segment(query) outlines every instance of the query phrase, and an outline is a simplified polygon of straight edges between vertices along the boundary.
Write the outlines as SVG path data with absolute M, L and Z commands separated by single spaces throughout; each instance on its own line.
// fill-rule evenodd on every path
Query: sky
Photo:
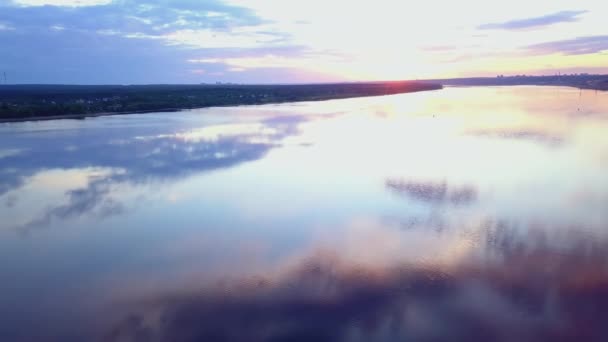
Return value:
M 437 78 L 526 74 L 587 73 L 608 73 L 608 30 L 605 0 L 499 1 L 466 0 L 454 1 L 425 0 L 421 1 L 389 0 L 358 1 L 344 0 L 6 0 L 0 0 L 0 72 L 6 73 L 6 82 L 13 83 L 125 84 L 226 82 L 247 83 L 296 83 Z

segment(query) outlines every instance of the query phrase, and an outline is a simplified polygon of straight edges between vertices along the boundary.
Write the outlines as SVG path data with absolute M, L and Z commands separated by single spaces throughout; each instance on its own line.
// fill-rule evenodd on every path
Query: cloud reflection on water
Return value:
M 448 186 L 445 181 L 440 182 L 408 181 L 388 179 L 385 184 L 387 188 L 399 195 L 405 195 L 413 199 L 424 202 L 438 204 L 447 202 L 455 205 L 468 204 L 474 202 L 477 198 L 477 190 L 472 186 L 467 185 L 458 187 Z
M 276 270 L 201 287 L 181 285 L 181 290 L 141 299 L 124 318 L 105 334 L 105 341 L 305 341 L 391 341 L 395 340 L 508 341 L 575 341 L 579 340 L 598 341 L 608 338 L 608 332 L 604 327 L 608 301 L 608 240 L 588 238 L 575 232 L 556 236 L 551 230 L 531 230 L 523 233 L 504 224 L 485 224 L 473 229 L 474 233 L 425 237 L 426 232 L 400 232 L 397 227 L 348 230 L 343 243 L 316 246 Z M 433 246 L 422 243 L 416 251 L 404 251 L 405 247 L 416 248 L 421 240 L 432 241 Z M 367 258 L 369 254 L 380 253 L 379 257 Z
M 15 227 L 20 233 L 27 233 L 32 229 L 48 226 L 53 222 L 57 220 L 61 221 L 79 217 L 86 214 L 102 219 L 108 217 L 121 214 L 126 210 L 126 207 L 111 195 L 111 183 L 108 179 L 89 176 L 87 187 L 69 190 L 65 194 L 67 197 L 67 203 L 53 206 L 48 206 L 40 216 L 32 219 L 26 223 Z
M 475 136 L 493 138 L 512 139 L 524 141 L 530 141 L 536 143 L 540 143 L 550 147 L 558 147 L 564 143 L 564 137 L 537 130 L 530 130 L 522 129 L 518 130 L 514 129 L 511 130 L 507 129 L 502 130 L 480 130 L 472 132 L 469 134 Z
M 6 206 L 10 208 L 19 201 L 19 194 L 15 191 L 28 182 L 31 177 L 41 172 L 56 169 L 81 170 L 85 176 L 91 166 L 112 169 L 108 174 L 90 176 L 86 186 L 73 189 L 66 189 L 66 204 L 50 204 L 42 214 L 17 227 L 22 232 L 48 225 L 54 221 L 71 219 L 91 213 L 100 218 L 120 214 L 126 210 L 125 205 L 111 195 L 112 188 L 122 184 L 139 184 L 154 181 L 159 182 L 178 179 L 196 173 L 232 167 L 242 163 L 259 159 L 273 148 L 280 146 L 281 140 L 287 136 L 297 134 L 297 125 L 305 118 L 291 116 L 282 118 L 274 118 L 254 124 L 234 124 L 214 125 L 169 134 L 143 135 L 135 136 L 117 135 L 98 144 L 93 136 L 89 137 L 94 143 L 79 143 L 80 136 L 65 136 L 50 144 L 18 153 L 8 154 L 0 159 L 1 180 L 0 195 L 7 194 Z M 28 143 L 43 143 L 42 139 L 32 138 Z

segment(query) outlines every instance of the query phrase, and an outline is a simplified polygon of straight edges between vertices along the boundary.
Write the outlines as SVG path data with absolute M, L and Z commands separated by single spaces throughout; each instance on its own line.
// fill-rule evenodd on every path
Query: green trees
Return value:
M 269 103 L 322 100 L 328 99 L 392 94 L 416 91 L 439 89 L 442 85 L 422 82 L 379 82 L 373 83 L 322 84 L 312 85 L 166 85 L 132 86 L 18 86 L 0 87 L 0 119 L 38 117 L 102 113 L 120 113 L 170 110 L 216 106 L 263 104 Z

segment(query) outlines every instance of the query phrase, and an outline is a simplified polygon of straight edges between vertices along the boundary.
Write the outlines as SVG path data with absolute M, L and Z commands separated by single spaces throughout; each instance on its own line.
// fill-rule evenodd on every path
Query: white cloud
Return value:
M 183 45 L 198 48 L 246 48 L 265 47 L 274 45 L 278 43 L 278 36 L 272 33 L 266 32 L 262 32 L 259 27 L 239 27 L 226 32 L 206 29 L 190 29 L 178 30 L 159 37 L 166 40 L 169 45 Z
M 346 0 L 270 1 L 266 0 L 218 0 L 223 6 L 206 6 L 203 1 L 169 1 L 93 0 L 7 0 L 13 5 L 23 7 L 48 5 L 68 7 L 112 5 L 108 7 L 86 8 L 88 22 L 55 18 L 30 19 L 54 31 L 66 30 L 60 37 L 76 32 L 95 32 L 108 41 L 124 39 L 149 40 L 140 44 L 178 50 L 181 61 L 192 57 L 184 71 L 188 72 L 194 63 L 220 64 L 225 72 L 240 72 L 258 69 L 292 69 L 316 75 L 337 75 L 337 79 L 398 79 L 444 77 L 499 73 L 528 73 L 547 68 L 605 67 L 605 55 L 563 56 L 559 54 L 534 56 L 525 48 L 552 41 L 569 41 L 576 37 L 605 35 L 603 1 L 597 0 L 535 2 L 528 0 L 495 1 L 475 0 L 446 1 L 442 0 L 427 0 L 413 4 L 399 0 L 354 1 Z M 587 11 L 576 21 L 562 22 L 525 31 L 493 30 L 478 30 L 482 24 L 524 20 L 562 11 Z M 0 23 L 0 32 L 4 37 L 22 28 L 19 22 L 8 18 L 11 22 Z M 79 9 L 65 8 L 62 13 L 79 14 Z M 209 69 L 206 75 L 212 75 L 214 69 Z
M 320 66 L 320 64 L 330 64 L 336 66 L 344 61 L 343 60 L 334 56 L 328 55 L 315 55 L 292 57 L 286 57 L 269 54 L 261 57 L 216 58 L 212 58 L 192 59 L 187 61 L 191 63 L 213 64 L 222 63 L 236 69 L 243 69 L 266 68 L 315 68 Z
M 50 6 L 73 7 L 78 7 L 95 6 L 106 5 L 110 4 L 114 0 L 12 0 L 17 5 L 26 7 L 35 6 Z
M 96 33 L 101 35 L 112 36 L 119 35 L 122 33 L 116 30 L 106 29 L 102 29 L 104 30 L 97 30 Z
M 14 28 L 8 24 L 4 23 L 1 23 L 0 21 L 0 31 L 10 31 L 14 30 Z
M 342 70 L 352 77 L 399 78 L 458 76 L 462 74 L 475 74 L 482 70 L 513 70 L 536 64 L 530 61 L 523 47 L 548 41 L 573 39 L 577 36 L 591 36 L 603 34 L 603 0 L 589 0 L 574 2 L 570 0 L 557 0 L 549 2 L 535 2 L 527 0 L 513 0 L 508 2 L 477 0 L 446 1 L 440 0 L 426 0 L 415 5 L 399 0 L 354 1 L 348 0 L 268 1 L 264 0 L 226 0 L 232 4 L 247 7 L 262 18 L 273 23 L 274 30 L 287 33 L 292 45 L 304 46 L 316 51 L 330 51 L 350 57 L 351 63 L 336 66 L 333 70 Z M 562 11 L 589 11 L 577 21 L 561 23 L 524 32 L 490 32 L 477 30 L 479 26 L 487 23 L 520 20 L 542 16 Z M 308 61 L 265 59 L 257 60 L 228 60 L 227 64 L 272 65 L 305 65 Z M 557 67 L 572 65 L 565 59 L 553 60 Z M 444 46 L 450 48 L 442 50 L 428 49 L 433 46 Z M 331 65 L 320 60 L 316 69 Z M 598 64 L 589 60 L 594 67 Z
M 292 56 L 288 57 L 284 56 L 269 54 L 263 56 L 251 57 L 214 58 L 191 59 L 187 62 L 195 64 L 224 64 L 229 72 L 242 72 L 253 69 L 291 69 L 314 72 L 320 72 L 327 75 L 334 75 L 340 78 L 351 78 L 355 79 L 361 75 L 352 75 L 349 70 L 353 68 L 353 63 L 342 57 L 329 54 L 318 54 L 310 53 L 300 56 Z

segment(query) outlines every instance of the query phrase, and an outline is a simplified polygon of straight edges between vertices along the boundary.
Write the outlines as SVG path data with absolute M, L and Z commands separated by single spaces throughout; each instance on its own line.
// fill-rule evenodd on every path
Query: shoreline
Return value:
M 385 96 L 418 92 L 440 90 L 446 87 L 493 87 L 498 86 L 502 87 L 523 86 L 539 86 L 562 87 L 574 88 L 582 90 L 591 90 L 604 92 L 608 90 L 603 88 L 595 87 L 589 84 L 575 84 L 563 82 L 561 84 L 541 82 L 515 82 L 511 83 L 501 82 L 491 78 L 476 78 L 474 79 L 429 80 L 422 81 L 424 82 L 435 81 L 433 82 L 443 81 L 440 83 L 433 83 L 437 88 L 430 88 L 408 89 L 401 91 L 389 91 L 385 93 L 355 94 L 343 94 L 319 95 L 314 97 L 297 99 L 271 100 L 267 102 L 255 103 L 237 103 L 215 104 L 203 106 L 185 107 L 171 107 L 156 109 L 115 112 L 104 112 L 40 116 L 5 118 L 0 118 L 0 124 L 9 123 L 60 120 L 82 120 L 89 118 L 106 116 L 157 113 L 167 113 L 209 108 L 224 107 L 255 106 L 274 104 L 324 101 L 355 98 Z
M 14 118 L 0 119 L 0 123 L 12 123 L 34 121 L 44 121 L 59 120 L 70 119 L 79 120 L 89 118 L 105 116 L 126 115 L 138 114 L 159 113 L 164 113 L 177 112 L 190 109 L 198 109 L 196 108 L 168 108 L 164 109 L 145 111 L 115 112 L 86 113 L 80 114 L 70 114 L 51 116 L 39 116 L 19 118 Z M 204 108 L 211 108 L 209 107 L 201 107 Z
M 305 98 L 298 100 L 272 101 L 261 103 L 237 103 L 231 104 L 176 108 L 177 107 L 148 110 L 117 112 L 84 113 L 80 114 L 69 114 L 49 116 L 38 116 L 14 118 L 0 118 L 0 124 L 9 123 L 44 121 L 59 120 L 83 120 L 87 118 L 121 115 L 147 114 L 152 113 L 166 113 L 179 112 L 198 109 L 249 106 L 258 106 L 274 104 L 309 102 L 314 102 L 367 97 L 377 97 L 428 91 L 434 91 L 443 89 L 443 85 L 437 85 L 440 87 L 433 89 L 417 89 L 394 93 L 389 92 L 385 94 L 374 94 L 335 96 L 331 96 L 315 98 Z
M 608 91 L 608 75 L 586 75 L 580 76 L 564 75 L 562 76 L 522 76 L 500 77 L 457 78 L 453 79 L 437 79 L 428 81 L 436 82 L 446 86 L 537 86 L 558 86 L 589 90 L 602 91 Z
M 472 87 L 511 87 L 520 86 L 543 87 L 560 87 L 573 88 L 581 90 L 586 90 L 604 92 L 608 92 L 608 89 L 599 88 L 591 87 L 582 87 L 577 85 L 563 84 L 536 84 L 532 83 L 528 84 L 464 84 L 452 83 L 450 84 L 443 84 L 444 88 L 447 87 L 461 88 Z
M 519 86 L 519 87 L 523 86 L 538 87 L 559 87 L 572 88 L 580 90 L 595 91 L 604 92 L 608 92 L 608 89 L 589 87 L 581 87 L 576 85 L 560 84 L 459 84 L 453 83 L 455 84 L 443 84 L 444 88 L 457 88 L 480 87 L 515 87 Z

